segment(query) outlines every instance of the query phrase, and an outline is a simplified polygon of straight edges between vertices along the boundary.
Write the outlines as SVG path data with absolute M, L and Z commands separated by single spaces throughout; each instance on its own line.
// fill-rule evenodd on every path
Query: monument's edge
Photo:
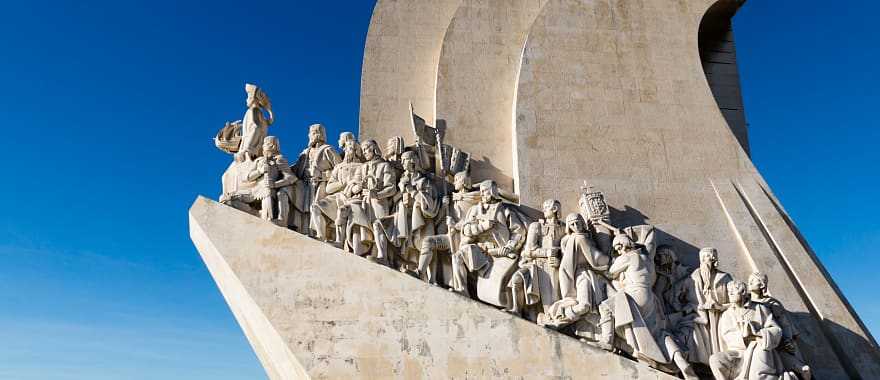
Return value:
M 206 209 L 216 202 L 200 194 L 193 203 L 188 212 L 190 237 L 228 306 L 270 379 L 287 380 L 311 379 L 310 377 L 256 303 L 250 296 L 247 290 L 203 230 L 199 223 L 199 217 L 207 217 L 208 210 Z
M 241 281 L 203 229 L 201 225 L 214 215 L 218 209 L 210 210 L 220 206 L 224 212 L 233 212 L 252 217 L 254 216 L 233 208 L 225 206 L 205 196 L 199 195 L 193 203 L 189 211 L 190 237 L 238 323 L 267 373 L 270 379 L 310 379 L 308 372 L 293 353 L 257 303 L 250 295 L 246 287 Z M 576 338 L 521 320 L 524 328 L 535 329 L 536 333 L 554 336 L 563 346 L 577 345 L 595 355 L 609 355 L 608 359 L 618 362 L 622 367 L 618 370 L 631 371 L 625 375 L 634 378 L 667 379 L 677 378 L 637 361 L 618 355 L 614 355 L 581 342 Z M 480 312 L 506 314 L 502 311 L 477 301 L 473 301 L 475 306 Z M 423 283 L 416 279 L 402 276 L 399 280 Z M 265 228 L 277 228 L 266 223 Z M 441 295 L 455 295 L 444 291 Z M 338 248 L 326 246 L 332 251 Z M 598 377 L 602 378 L 610 374 L 606 373 Z M 287 231 L 292 234 L 298 234 L 293 231 Z M 393 274 L 400 274 L 389 270 Z M 424 284 L 427 288 L 432 286 Z M 388 268 L 378 267 L 383 270 Z

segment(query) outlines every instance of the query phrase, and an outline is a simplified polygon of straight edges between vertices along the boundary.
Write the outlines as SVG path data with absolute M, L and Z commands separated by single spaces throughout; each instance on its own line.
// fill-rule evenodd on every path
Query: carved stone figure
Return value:
M 262 157 L 257 158 L 254 169 L 248 174 L 248 180 L 257 183 L 252 194 L 254 200 L 261 202 L 260 214 L 263 219 L 271 221 L 280 226 L 287 227 L 293 190 L 293 185 L 298 179 L 294 176 L 286 159 L 280 152 L 280 146 L 277 138 L 273 136 L 266 136 L 261 149 Z
M 798 346 L 798 340 L 799 332 L 792 320 L 790 314 L 779 300 L 771 296 L 768 289 L 768 278 L 764 273 L 756 272 L 749 276 L 747 285 L 750 293 L 750 302 L 757 304 L 762 305 L 769 309 L 773 316 L 773 319 L 778 323 L 782 330 L 782 337 L 776 349 L 782 361 L 783 366 L 786 371 L 794 373 L 802 380 L 810 380 L 812 377 L 812 372 L 809 366 L 806 364 Z
M 393 257 L 389 250 L 389 243 L 398 249 L 401 262 L 401 271 L 413 270 L 433 280 L 433 273 L 428 266 L 428 258 L 419 259 L 419 250 L 425 237 L 435 235 L 434 218 L 438 215 L 440 208 L 440 200 L 431 178 L 423 172 L 417 155 L 412 150 L 402 153 L 401 160 L 403 171 L 398 182 L 398 190 L 399 200 L 392 215 L 378 219 L 375 223 L 374 231 L 383 231 L 377 234 L 377 247 L 379 251 L 379 257 Z M 416 264 L 418 268 L 411 268 L 412 264 Z
M 441 208 L 441 215 L 445 214 L 445 225 L 437 225 L 438 235 L 430 236 L 423 239 L 420 249 L 419 268 L 420 274 L 429 277 L 428 281 L 432 282 L 436 280 L 433 272 L 439 272 L 440 263 L 436 256 L 441 252 L 454 252 L 460 245 L 461 231 L 457 228 L 458 222 L 462 220 L 470 208 L 479 202 L 479 192 L 470 190 L 472 186 L 469 174 L 465 172 L 459 172 L 454 175 L 454 191 L 451 195 L 444 198 L 443 203 L 450 206 Z M 451 256 L 446 256 L 450 270 L 443 272 L 448 274 L 447 280 L 451 279 Z M 428 273 L 422 273 L 426 269 L 423 264 L 429 267 L 435 267 L 439 269 L 431 272 L 431 276 L 427 276 Z M 446 285 L 451 286 L 451 282 Z
M 314 124 L 309 127 L 309 140 L 308 147 L 301 153 L 297 162 L 293 168 L 295 174 L 302 180 L 297 188 L 297 192 L 294 204 L 292 226 L 302 233 L 314 236 L 316 226 L 312 226 L 309 215 L 312 206 L 319 199 L 326 197 L 326 186 L 333 169 L 341 160 L 334 148 L 326 143 L 326 132 L 324 126 L 320 124 Z
M 684 282 L 684 291 L 691 308 L 696 310 L 697 316 L 694 321 L 694 338 L 695 346 L 690 348 L 690 361 L 708 364 L 709 357 L 720 349 L 720 345 L 718 329 L 718 321 L 725 306 L 728 302 L 727 286 L 734 279 L 728 274 L 718 270 L 718 254 L 716 249 L 710 247 L 701 249 L 700 254 L 700 267 L 693 272 L 688 280 Z
M 386 147 L 383 158 L 392 166 L 398 175 L 404 171 L 401 160 L 403 154 L 406 149 L 405 142 L 403 138 L 399 136 L 393 136 L 387 140 Z
M 614 290 L 600 306 L 601 346 L 607 350 L 614 346 L 615 335 L 621 337 L 637 359 L 656 366 L 661 366 L 673 363 L 684 374 L 685 378 L 697 378 L 690 364 L 674 339 L 667 331 L 667 322 L 660 303 L 653 293 L 653 285 L 656 278 L 654 263 L 642 246 L 638 245 L 626 234 L 621 234 L 614 237 L 612 244 L 614 251 L 618 254 L 608 271 L 609 275 L 614 281 Z
M 223 175 L 222 180 L 222 194 L 219 200 L 247 212 L 256 212 L 246 204 L 252 199 L 252 192 L 257 184 L 253 181 L 248 181 L 248 176 L 254 168 L 254 160 L 262 155 L 262 145 L 268 133 L 268 128 L 274 121 L 270 99 L 258 86 L 251 84 L 245 84 L 245 90 L 247 95 L 246 102 L 247 109 L 241 121 L 229 122 L 224 130 L 230 129 L 229 135 L 220 142 L 220 135 L 215 141 L 219 149 L 233 154 L 233 161 Z M 233 144 L 237 138 L 239 144 Z
M 464 219 L 454 227 L 461 232 L 462 238 L 461 245 L 452 258 L 453 276 L 453 290 L 463 294 L 468 294 L 468 275 L 472 273 L 476 274 L 476 297 L 484 302 L 501 307 L 511 307 L 507 285 L 511 274 L 516 268 L 516 260 L 525 240 L 526 229 L 523 217 L 513 206 L 502 202 L 497 185 L 494 181 L 488 180 L 480 183 L 480 202 L 469 210 Z
M 680 263 L 675 252 L 671 246 L 661 245 L 656 250 L 654 258 L 657 275 L 654 287 L 654 293 L 661 303 L 668 322 L 668 329 L 683 352 L 688 361 L 705 363 L 700 361 L 699 354 L 708 352 L 702 347 L 709 347 L 710 343 L 703 330 L 695 331 L 695 320 L 699 317 L 696 304 L 691 304 L 688 300 L 687 283 L 690 279 L 691 271 Z M 708 360 L 707 356 L 704 360 Z
M 356 185 L 357 173 L 363 161 L 360 144 L 352 137 L 346 137 L 346 132 L 339 136 L 343 151 L 342 161 L 333 168 L 325 189 L 326 196 L 315 201 L 310 213 L 311 222 L 316 232 L 316 238 L 326 241 L 329 237 L 329 225 L 332 221 L 337 244 L 344 245 L 349 219 L 347 215 L 351 212 L 347 208 L 349 203 L 355 195 L 352 190 Z
M 340 158 L 344 159 L 346 154 L 345 147 L 350 143 L 357 143 L 357 139 L 352 132 L 346 132 L 341 132 L 338 140 L 338 148 L 342 153 Z M 360 149 L 355 153 L 359 156 L 361 156 Z
M 764 305 L 750 302 L 746 285 L 739 281 L 732 281 L 726 288 L 730 303 L 719 319 L 720 350 L 710 356 L 710 367 L 716 380 L 731 380 L 735 379 L 750 380 L 779 379 L 784 376 L 781 361 L 778 356 L 776 348 L 782 339 L 782 329 L 775 320 L 769 308 Z
M 542 209 L 544 218 L 529 225 L 525 244 L 520 255 L 519 268 L 513 275 L 508 286 L 511 288 L 512 302 L 510 311 L 516 314 L 521 314 L 525 312 L 530 320 L 537 321 L 540 313 L 545 315 L 549 312 L 549 308 L 559 299 L 559 264 L 561 253 L 561 240 L 565 232 L 560 213 L 561 206 L 559 201 L 551 199 L 544 202 Z M 533 306 L 539 306 L 537 310 L 525 310 Z
M 352 194 L 359 195 L 359 199 L 350 202 L 351 222 L 350 234 L 347 240 L 351 241 L 352 248 L 355 253 L 362 256 L 369 254 L 375 248 L 374 223 L 377 219 L 390 215 L 392 207 L 392 200 L 397 191 L 397 179 L 394 169 L 382 158 L 381 151 L 375 140 L 368 140 L 362 144 L 362 153 L 365 161 L 359 168 L 356 175 L 356 183 L 351 190 Z M 386 264 L 390 264 L 390 257 L 384 256 L 385 252 L 376 250 L 377 258 Z
M 664 308 L 664 312 L 668 315 L 679 311 L 683 308 L 681 296 L 682 281 L 689 277 L 691 272 L 679 262 L 677 254 L 671 246 L 667 245 L 661 245 L 656 249 L 656 253 L 654 259 L 657 275 L 657 279 L 654 285 L 654 291 L 656 296 L 662 301 Z
M 611 261 L 610 257 L 596 247 L 581 215 L 573 212 L 566 217 L 566 234 L 561 241 L 562 256 L 559 273 L 561 299 L 550 307 L 547 320 L 539 321 L 542 325 L 557 328 L 577 322 L 573 329 L 576 336 L 595 340 L 599 316 L 599 304 L 607 298 L 608 282 L 603 273 L 608 270 Z

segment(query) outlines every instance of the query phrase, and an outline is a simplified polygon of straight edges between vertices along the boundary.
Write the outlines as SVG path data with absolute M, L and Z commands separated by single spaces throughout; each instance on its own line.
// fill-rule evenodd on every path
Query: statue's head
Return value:
M 704 268 L 711 269 L 717 268 L 718 260 L 718 253 L 716 249 L 712 247 L 707 247 L 701 249 L 699 253 L 700 261 L 700 266 Z
M 635 244 L 629 236 L 626 233 L 616 234 L 612 242 L 612 246 L 614 250 L 619 254 L 626 252 L 635 248 Z
M 280 144 L 278 138 L 274 136 L 266 136 L 263 141 L 262 149 L 264 157 L 271 157 L 280 153 Z
M 754 272 L 749 276 L 748 281 L 748 287 L 749 291 L 757 293 L 762 295 L 766 293 L 768 285 L 768 277 L 766 274 L 759 272 Z
M 741 281 L 735 280 L 727 285 L 727 289 L 729 300 L 730 302 L 738 305 L 742 305 L 748 298 L 747 297 L 748 292 L 746 284 Z
M 245 83 L 245 90 L 247 95 L 246 104 L 247 107 L 250 108 L 258 107 L 266 109 L 271 110 L 271 105 L 268 97 L 262 89 L 257 86 L 253 84 Z
M 347 143 L 351 142 L 356 141 L 356 140 L 353 133 L 351 132 L 345 131 L 347 132 L 342 132 L 339 137 L 338 144 L 339 148 L 343 150 L 344 150 Z
M 479 187 L 481 202 L 486 203 L 492 203 L 500 201 L 500 197 L 499 190 L 497 184 L 494 180 L 486 180 L 481 182 Z
M 376 141 L 372 139 L 365 141 L 362 145 L 362 153 L 365 160 L 370 161 L 378 157 L 381 157 L 381 151 Z
M 542 208 L 543 214 L 546 219 L 554 219 L 558 220 L 561 219 L 561 204 L 558 200 L 552 199 L 548 199 L 543 202 Z
M 385 159 L 399 158 L 404 152 L 405 147 L 405 143 L 403 138 L 399 136 L 394 136 L 387 140 L 385 153 L 386 155 Z
M 668 245 L 661 245 L 657 247 L 655 257 L 655 264 L 657 271 L 669 274 L 672 273 L 674 266 L 678 263 L 677 255 L 672 247 Z
M 314 124 L 309 127 L 309 147 L 315 147 L 326 143 L 326 134 L 325 127 L 321 124 Z
M 583 233 L 587 232 L 583 217 L 578 213 L 571 213 L 567 215 L 565 220 L 566 230 L 567 233 Z
M 471 189 L 472 185 L 470 176 L 467 171 L 462 171 L 455 174 L 453 179 L 455 191 L 465 191 Z
M 420 170 L 420 165 L 419 161 L 420 161 L 418 156 L 415 152 L 411 151 L 407 151 L 402 154 L 401 159 L 401 164 L 404 170 L 411 172 L 416 172 Z

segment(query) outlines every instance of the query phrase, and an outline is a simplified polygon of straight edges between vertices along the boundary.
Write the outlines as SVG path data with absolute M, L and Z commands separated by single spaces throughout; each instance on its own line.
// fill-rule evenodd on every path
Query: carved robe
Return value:
M 234 159 L 221 178 L 223 191 L 220 202 L 236 204 L 242 202 L 247 203 L 251 201 L 256 182 L 248 179 L 248 177 L 255 167 L 255 159 L 262 156 L 262 143 L 268 132 L 269 123 L 265 118 L 260 108 L 254 107 L 247 110 L 243 116 L 241 130 L 242 134 L 237 153 L 242 153 L 244 159 L 240 161 Z M 236 208 L 246 208 L 244 204 Z M 252 211 L 246 209 L 243 211 Z
M 782 330 L 782 337 L 780 342 L 776 349 L 786 371 L 790 371 L 801 374 L 806 363 L 798 346 L 798 340 L 799 332 L 796 326 L 791 320 L 790 313 L 778 299 L 768 296 L 760 298 L 752 298 L 751 301 L 755 304 L 764 306 L 769 309 L 773 316 L 773 319 L 778 323 Z
M 326 195 L 324 198 L 316 200 L 315 205 L 317 213 L 313 212 L 311 216 L 312 223 L 318 233 L 318 237 L 322 239 L 327 227 L 327 218 L 338 224 L 343 221 L 337 220 L 341 208 L 345 207 L 355 194 L 352 193 L 352 188 L 356 180 L 358 171 L 362 163 L 358 162 L 346 162 L 344 161 L 333 168 L 329 179 L 325 188 Z M 340 227 L 346 227 L 348 223 L 342 223 Z M 342 241 L 342 237 L 337 237 L 337 240 Z
M 710 361 L 710 366 L 717 380 L 769 380 L 780 379 L 783 375 L 782 363 L 775 349 L 782 338 L 782 329 L 774 319 L 770 310 L 762 305 L 747 302 L 744 306 L 732 306 L 725 311 L 719 319 L 720 351 L 712 355 Z
M 577 322 L 574 329 L 576 335 L 593 339 L 595 337 L 598 318 L 599 306 L 607 297 L 608 280 L 601 274 L 607 270 L 612 259 L 597 247 L 591 238 L 589 233 L 572 233 L 563 237 L 561 242 L 562 256 L 559 273 L 561 300 L 551 306 L 548 319 L 542 324 L 554 327 L 559 327 Z
M 351 216 L 353 225 L 362 229 L 364 241 L 371 241 L 373 227 L 372 223 L 379 218 L 385 217 L 390 214 L 392 206 L 392 200 L 397 191 L 397 178 L 391 165 L 379 157 L 371 161 L 362 164 L 358 170 L 356 179 L 360 184 L 362 198 L 358 201 L 351 202 Z M 371 189 L 377 196 L 367 199 L 363 198 Z
M 509 286 L 513 287 L 521 283 L 526 305 L 534 305 L 540 303 L 542 312 L 547 313 L 551 305 L 559 299 L 558 267 L 551 266 L 549 259 L 553 257 L 560 260 L 561 252 L 561 240 L 564 234 L 564 225 L 559 221 L 552 223 L 545 220 L 540 220 L 529 225 L 527 238 L 520 257 L 519 270 L 515 272 Z
M 643 249 L 633 249 L 616 258 L 609 269 L 610 277 L 617 279 L 618 289 L 603 303 L 603 307 L 607 307 L 613 316 L 614 327 L 617 334 L 625 339 L 628 345 L 634 349 L 634 354 L 638 359 L 661 363 L 669 363 L 674 353 L 678 348 L 666 331 L 667 323 L 659 300 L 655 297 L 652 287 L 656 277 L 653 261 Z
M 720 349 L 720 345 L 718 329 L 718 321 L 724 306 L 729 302 L 727 294 L 727 286 L 733 279 L 728 273 L 714 270 L 706 275 L 698 267 L 691 275 L 689 279 L 684 282 L 684 289 L 688 302 L 697 314 L 695 321 L 693 333 L 694 347 L 689 347 L 689 355 L 692 362 L 707 364 L 709 357 Z M 710 309 L 706 306 L 710 304 L 715 304 Z
M 513 247 L 512 253 L 517 255 L 524 242 L 526 230 L 522 216 L 512 206 L 499 201 L 492 203 L 481 203 L 470 208 L 466 216 L 456 227 L 462 232 L 462 244 L 453 257 L 453 288 L 461 292 L 466 291 L 468 272 L 477 272 L 477 298 L 493 305 L 505 307 L 509 306 L 507 287 L 511 273 L 516 267 L 516 260 L 505 256 L 501 256 L 501 249 L 509 244 Z
M 408 257 L 410 262 L 416 260 L 407 256 L 413 251 L 417 253 L 424 238 L 435 234 L 435 224 L 434 219 L 440 210 L 440 201 L 436 190 L 432 183 L 430 178 L 420 173 L 404 172 L 399 182 L 398 193 L 401 199 L 398 203 L 393 215 L 381 219 L 384 230 L 390 242 L 401 249 L 401 255 Z M 410 205 L 403 205 L 403 197 L 410 199 Z
M 307 229 L 312 228 L 309 218 L 310 209 L 317 199 L 326 198 L 326 186 L 333 169 L 341 160 L 334 148 L 326 143 L 315 147 L 310 147 L 304 150 L 300 155 L 297 162 L 292 168 L 295 174 L 301 179 L 298 183 L 294 200 L 294 218 L 292 218 L 292 226 L 305 233 Z

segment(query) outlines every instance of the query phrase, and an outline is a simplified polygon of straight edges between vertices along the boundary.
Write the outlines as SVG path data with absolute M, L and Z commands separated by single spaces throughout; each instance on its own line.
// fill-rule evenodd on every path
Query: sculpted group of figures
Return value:
M 584 187 L 579 202 L 580 212 L 562 217 L 560 201 L 547 200 L 542 205 L 543 218 L 532 222 L 515 198 L 489 179 L 472 187 L 467 156 L 437 140 L 418 138 L 415 144 L 407 146 L 401 136 L 388 140 L 384 153 L 374 139 L 359 143 L 352 133 L 342 133 L 338 142 L 341 153 L 327 143 L 323 125 L 310 126 L 308 146 L 291 166 L 281 153 L 278 139 L 267 134 L 274 119 L 268 97 L 256 86 L 246 85 L 248 109 L 241 121 L 227 124 L 214 140 L 219 148 L 235 156 L 224 177 L 221 202 L 425 280 L 590 342 L 604 349 L 622 353 L 660 369 L 692 378 L 710 369 L 716 379 L 810 379 L 810 371 L 798 350 L 798 331 L 783 306 L 769 294 L 767 276 L 756 272 L 744 284 L 718 269 L 718 252 L 711 247 L 700 250 L 700 267 L 692 271 L 681 265 L 672 246 L 658 244 L 653 226 L 614 227 L 603 193 Z

